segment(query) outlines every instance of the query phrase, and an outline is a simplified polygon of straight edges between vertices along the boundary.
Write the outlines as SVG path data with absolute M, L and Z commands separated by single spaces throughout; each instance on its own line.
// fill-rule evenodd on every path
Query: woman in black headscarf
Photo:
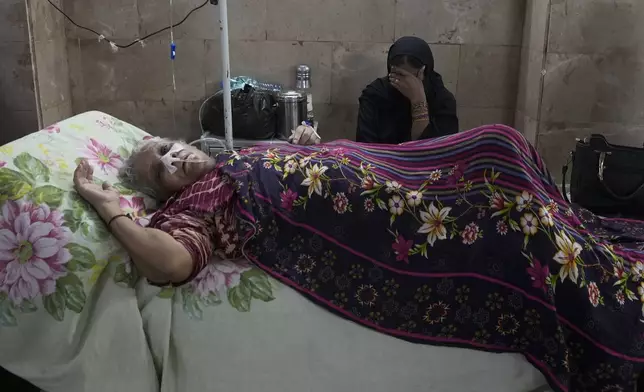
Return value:
M 376 80 L 366 87 L 359 100 L 360 104 L 356 140 L 360 142 L 396 144 L 412 140 L 431 138 L 458 133 L 458 120 L 456 112 L 456 101 L 453 94 L 447 90 L 440 75 L 434 71 L 434 58 L 430 47 L 424 40 L 414 37 L 403 37 L 396 41 L 389 50 L 387 62 L 388 76 Z

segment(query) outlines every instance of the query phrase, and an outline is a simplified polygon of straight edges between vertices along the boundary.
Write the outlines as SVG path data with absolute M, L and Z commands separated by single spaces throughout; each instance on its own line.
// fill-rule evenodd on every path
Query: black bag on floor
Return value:
M 265 140 L 273 138 L 276 132 L 276 100 L 270 92 L 258 91 L 247 84 L 244 89 L 234 89 L 231 93 L 233 132 L 236 139 L 259 140 Z M 222 89 L 203 103 L 199 114 L 202 131 L 210 133 L 214 136 L 224 137 L 225 133 L 223 91 Z
M 570 195 L 573 203 L 577 204 L 597 214 L 607 216 L 618 216 L 639 219 L 644 218 L 644 149 L 610 144 L 604 136 L 595 134 L 588 138 L 577 141 L 576 148 L 571 154 L 572 169 L 570 187 Z M 568 198 L 566 186 L 566 175 L 568 171 L 568 164 L 563 169 L 563 189 L 564 197 Z

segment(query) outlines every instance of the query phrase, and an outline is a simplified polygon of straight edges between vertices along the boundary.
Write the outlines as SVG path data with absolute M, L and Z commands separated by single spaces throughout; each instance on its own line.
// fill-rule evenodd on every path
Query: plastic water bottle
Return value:
M 231 78 L 231 89 L 243 89 L 245 85 L 249 85 L 259 91 L 263 91 L 267 92 L 276 93 L 280 92 L 282 90 L 282 86 L 278 84 L 271 83 L 261 82 L 249 77 L 245 76 L 240 76 Z M 223 88 L 223 81 L 220 85 L 221 88 Z
M 282 86 L 278 84 L 261 82 L 257 82 L 257 84 L 255 88 L 261 91 L 271 92 L 274 93 L 278 93 L 282 90 Z

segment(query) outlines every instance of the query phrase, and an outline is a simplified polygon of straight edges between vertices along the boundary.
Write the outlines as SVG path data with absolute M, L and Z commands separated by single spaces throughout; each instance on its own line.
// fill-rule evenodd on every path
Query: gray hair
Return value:
M 149 150 L 159 143 L 183 143 L 182 141 L 176 140 L 172 140 L 165 138 L 152 138 L 141 142 L 137 145 L 132 153 L 125 161 L 123 165 L 120 169 L 118 175 L 123 185 L 128 188 L 145 194 L 162 201 L 166 196 L 158 183 L 151 182 L 146 178 L 140 176 L 134 168 L 135 163 L 140 154 Z

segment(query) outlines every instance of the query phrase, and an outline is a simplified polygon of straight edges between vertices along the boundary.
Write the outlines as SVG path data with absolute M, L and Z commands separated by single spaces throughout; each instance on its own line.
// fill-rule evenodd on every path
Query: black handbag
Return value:
M 610 144 L 603 135 L 594 134 L 583 140 L 578 140 L 575 149 L 571 154 L 569 164 L 565 165 L 562 172 L 563 176 L 562 189 L 565 197 L 569 202 L 566 186 L 566 177 L 570 164 L 572 164 L 570 187 L 570 195 L 572 202 L 599 215 L 628 217 L 637 219 L 644 218 L 644 149 Z

